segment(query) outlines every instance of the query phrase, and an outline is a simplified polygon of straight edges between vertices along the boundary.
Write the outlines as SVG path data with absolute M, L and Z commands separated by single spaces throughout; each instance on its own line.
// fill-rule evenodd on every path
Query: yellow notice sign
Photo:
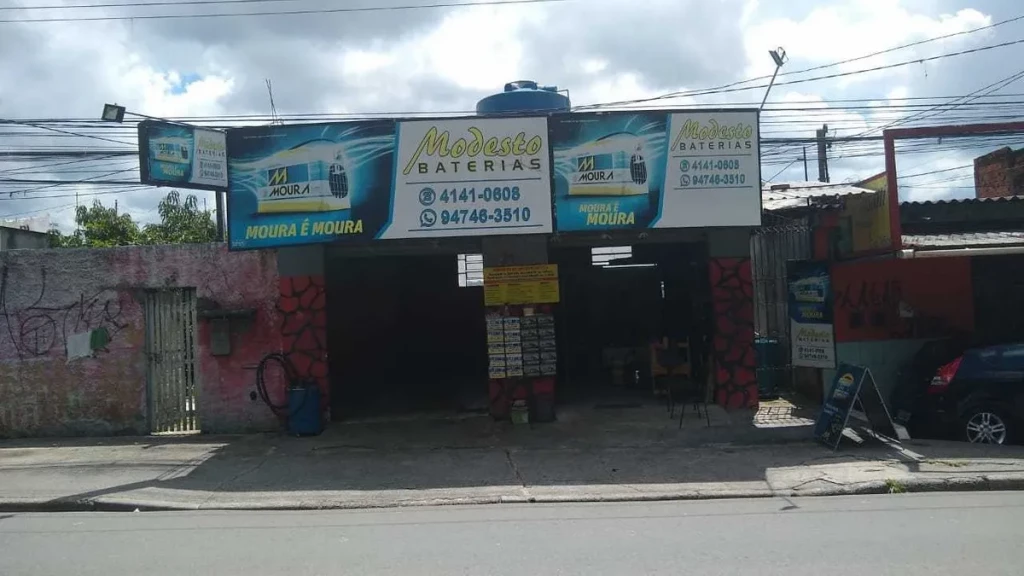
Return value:
M 494 306 L 509 304 L 535 304 L 559 302 L 558 265 L 533 265 L 531 266 L 520 266 L 483 268 L 485 305 Z

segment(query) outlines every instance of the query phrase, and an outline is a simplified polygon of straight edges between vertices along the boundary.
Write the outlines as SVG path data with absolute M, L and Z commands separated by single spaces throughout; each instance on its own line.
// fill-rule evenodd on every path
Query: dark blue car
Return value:
M 1024 421 L 1024 342 L 968 349 L 957 355 L 947 353 L 945 358 L 931 350 L 931 358 L 942 358 L 929 377 L 920 368 L 901 381 L 901 388 L 894 391 L 893 402 L 898 419 L 910 426 L 912 434 L 953 436 L 968 442 L 998 444 L 1017 442 L 1024 439 L 1019 435 Z

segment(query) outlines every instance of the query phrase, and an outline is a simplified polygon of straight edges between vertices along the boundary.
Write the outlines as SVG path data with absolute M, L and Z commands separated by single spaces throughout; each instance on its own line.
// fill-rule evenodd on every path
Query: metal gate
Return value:
M 806 219 L 788 219 L 765 213 L 763 227 L 757 229 L 751 239 L 752 269 L 755 300 L 755 332 L 760 342 L 767 343 L 759 346 L 759 351 L 769 358 L 759 358 L 759 379 L 766 377 L 775 384 L 788 388 L 792 380 L 792 370 L 790 352 L 790 324 L 788 312 L 787 260 L 807 260 L 812 258 L 811 231 Z
M 148 372 L 147 385 L 150 429 L 153 434 L 170 433 L 193 433 L 200 431 L 200 426 L 196 403 L 198 395 L 197 368 L 197 318 L 195 289 L 167 289 L 147 292 L 146 297 L 146 316 Z

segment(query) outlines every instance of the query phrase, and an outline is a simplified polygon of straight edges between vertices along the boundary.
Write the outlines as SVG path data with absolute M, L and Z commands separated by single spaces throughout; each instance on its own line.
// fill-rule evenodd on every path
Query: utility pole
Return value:
M 803 148 L 803 162 L 805 181 L 809 180 L 808 168 L 807 153 L 806 145 Z
M 827 146 L 826 137 L 828 133 L 828 125 L 824 123 L 822 128 L 816 131 L 818 158 L 818 181 L 827 183 L 830 182 L 828 168 Z

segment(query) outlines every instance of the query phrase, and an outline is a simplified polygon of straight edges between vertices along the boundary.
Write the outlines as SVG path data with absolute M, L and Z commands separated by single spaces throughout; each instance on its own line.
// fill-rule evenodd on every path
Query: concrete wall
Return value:
M 199 392 L 198 407 L 204 433 L 277 429 L 278 421 L 261 402 L 252 400 L 255 366 L 266 353 L 281 351 L 285 327 L 280 307 L 282 289 L 274 251 L 229 252 L 222 244 L 95 249 L 30 250 L 0 253 L 0 436 L 49 435 L 97 435 L 147 432 L 147 365 L 144 304 L 146 290 L 179 287 L 196 288 L 200 306 L 209 309 L 252 310 L 249 319 L 231 321 L 231 354 L 213 357 L 210 348 L 210 320 L 200 319 L 198 330 Z M 111 341 L 92 356 L 68 360 L 67 345 L 69 336 L 105 327 Z M 308 318 L 300 318 L 292 323 L 308 323 Z
M 49 234 L 16 228 L 0 227 L 0 250 L 33 249 L 44 249 L 50 247 L 50 243 Z
M 836 352 L 839 361 L 868 367 L 885 401 L 888 405 L 891 393 L 898 383 L 898 373 L 910 364 L 914 356 L 929 339 L 908 339 L 906 340 L 894 340 L 859 342 L 838 343 Z M 835 370 L 822 370 L 822 393 L 827 396 L 835 377 Z

